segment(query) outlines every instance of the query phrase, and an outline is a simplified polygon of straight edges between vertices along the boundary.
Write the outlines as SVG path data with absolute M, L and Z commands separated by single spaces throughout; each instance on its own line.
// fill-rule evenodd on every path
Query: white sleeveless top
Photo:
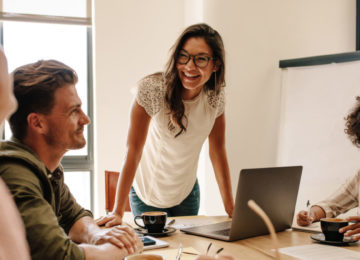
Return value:
M 152 118 L 150 122 L 147 138 L 144 147 L 141 160 L 137 169 L 133 186 L 138 196 L 145 204 L 156 207 L 162 208 L 166 208 L 178 205 L 189 195 L 195 183 L 199 156 L 202 146 L 212 129 L 216 118 L 224 113 L 225 97 L 223 87 L 218 96 L 212 91 L 209 93 L 202 92 L 192 100 L 183 100 L 185 107 L 185 114 L 187 118 L 186 131 L 175 138 L 175 136 L 179 131 L 179 127 L 176 126 L 169 130 L 170 115 L 165 103 L 165 96 L 166 88 L 163 82 L 162 75 L 157 74 L 148 76 L 140 81 L 137 89 L 136 100 L 146 111 Z

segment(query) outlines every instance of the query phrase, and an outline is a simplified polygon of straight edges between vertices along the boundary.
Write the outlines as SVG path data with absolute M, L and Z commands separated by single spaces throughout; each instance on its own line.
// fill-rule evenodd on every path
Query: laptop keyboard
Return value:
M 225 236 L 229 236 L 230 234 L 230 229 L 224 229 L 222 230 L 214 231 L 213 233 Z

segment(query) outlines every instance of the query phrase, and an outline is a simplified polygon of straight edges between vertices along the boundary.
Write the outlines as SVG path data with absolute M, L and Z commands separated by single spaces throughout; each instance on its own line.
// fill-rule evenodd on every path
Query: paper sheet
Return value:
M 357 252 L 350 250 L 344 248 L 326 245 L 310 244 L 312 245 L 292 246 L 294 247 L 281 248 L 279 249 L 280 253 L 284 254 L 298 258 L 302 260 L 340 260 L 338 259 L 345 260 L 360 260 L 360 252 Z
M 321 232 L 320 222 L 315 222 L 310 225 L 308 226 L 300 226 L 295 223 L 296 224 L 293 224 L 292 228 L 293 230 L 302 231 L 312 232 L 317 233 L 321 233 L 322 231 Z

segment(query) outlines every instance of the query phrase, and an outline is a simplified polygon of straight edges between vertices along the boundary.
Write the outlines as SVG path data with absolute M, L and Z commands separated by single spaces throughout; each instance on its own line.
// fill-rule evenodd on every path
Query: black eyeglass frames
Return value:
M 210 60 L 213 60 L 213 58 L 206 55 L 205 54 L 193 55 L 188 54 L 187 52 L 182 50 L 179 54 L 176 60 L 177 62 L 178 63 L 183 65 L 187 64 L 190 60 L 192 58 L 195 65 L 200 68 L 205 68 L 208 64 Z

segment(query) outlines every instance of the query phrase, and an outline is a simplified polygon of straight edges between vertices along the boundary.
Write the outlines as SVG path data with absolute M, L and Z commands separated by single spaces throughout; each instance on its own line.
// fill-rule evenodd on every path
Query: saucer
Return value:
M 146 229 L 139 228 L 135 228 L 135 232 L 139 233 L 140 234 L 147 235 L 151 236 L 156 237 L 166 236 L 175 232 L 176 230 L 175 228 L 171 227 L 165 227 L 163 231 L 164 232 L 158 233 L 148 233 Z
M 345 245 L 349 243 L 353 243 L 358 241 L 356 240 L 355 240 L 350 237 L 344 237 L 343 241 L 326 241 L 323 233 L 319 233 L 311 235 L 311 238 L 316 241 L 327 244 L 336 245 Z

